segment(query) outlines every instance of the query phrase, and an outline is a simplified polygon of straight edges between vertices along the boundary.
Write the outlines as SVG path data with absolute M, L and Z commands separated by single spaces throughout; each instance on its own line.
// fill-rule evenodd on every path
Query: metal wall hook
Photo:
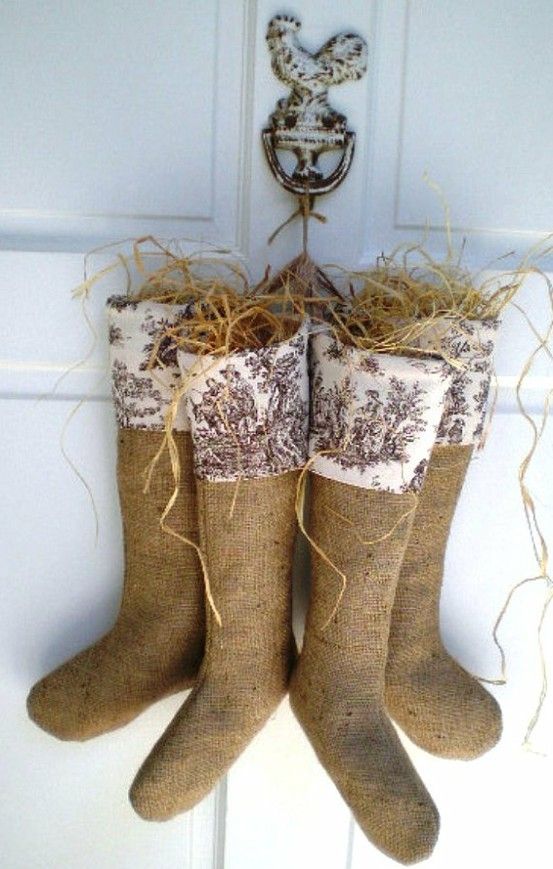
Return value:
M 279 100 L 270 120 L 270 126 L 262 131 L 262 140 L 270 168 L 278 182 L 291 193 L 300 196 L 325 194 L 336 188 L 344 179 L 351 165 L 355 143 L 355 134 L 347 128 L 347 118 L 332 108 L 328 101 L 328 90 L 331 85 L 361 78 L 367 67 L 367 44 L 360 36 L 352 34 L 340 34 L 330 39 L 318 52 L 311 54 L 299 44 L 297 35 L 302 23 L 294 16 L 278 15 L 269 22 L 266 38 L 271 57 L 272 68 L 278 79 L 292 88 L 289 96 Z M 341 150 L 342 154 L 339 164 L 328 176 L 324 176 L 318 164 L 319 156 L 324 152 Z M 292 151 L 297 161 L 292 175 L 287 173 L 280 162 L 277 151 L 282 149 Z

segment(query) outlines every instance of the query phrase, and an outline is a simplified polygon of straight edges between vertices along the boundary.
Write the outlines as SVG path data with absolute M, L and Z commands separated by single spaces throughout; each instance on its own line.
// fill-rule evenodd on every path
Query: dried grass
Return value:
M 344 304 L 331 306 L 328 312 L 331 330 L 342 343 L 373 352 L 406 355 L 421 352 L 416 346 L 424 332 L 428 332 L 437 322 L 448 318 L 460 322 L 468 320 L 496 320 L 516 295 L 524 279 L 531 270 L 525 262 L 515 269 L 483 279 L 481 272 L 474 273 L 449 254 L 443 261 L 437 261 L 421 246 L 400 246 L 389 256 L 381 255 L 375 266 L 366 270 L 350 271 L 334 266 L 329 266 L 343 286 Z
M 228 250 L 214 247 L 185 253 L 177 242 L 165 244 L 148 235 L 133 242 L 131 253 L 117 251 L 112 263 L 87 277 L 87 261 L 84 280 L 73 292 L 74 296 L 86 300 L 94 286 L 106 278 L 112 281 L 116 272 L 123 273 L 126 279 L 128 297 L 138 301 L 149 300 L 165 304 L 182 305 L 186 310 L 182 323 L 159 337 L 159 343 L 168 336 L 184 349 L 197 355 L 212 354 L 220 355 L 268 346 L 290 338 L 308 313 L 316 321 L 324 321 L 326 308 L 330 297 L 342 302 L 342 297 L 325 273 L 305 254 L 301 254 L 273 277 L 268 268 L 261 281 L 253 284 L 242 262 Z M 109 246 L 90 253 L 104 253 L 114 246 Z

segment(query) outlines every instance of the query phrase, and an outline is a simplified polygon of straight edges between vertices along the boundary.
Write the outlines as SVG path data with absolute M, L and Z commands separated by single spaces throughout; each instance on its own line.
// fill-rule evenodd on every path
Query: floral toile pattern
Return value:
M 307 366 L 307 328 L 304 323 L 292 339 L 257 350 L 233 353 L 221 358 L 208 355 L 199 357 L 180 351 L 178 356 L 181 369 L 189 384 L 185 400 L 193 439 L 196 476 L 200 478 L 220 481 L 271 476 L 301 467 L 306 462 L 309 397 Z
M 451 367 L 440 360 L 404 357 L 370 353 L 342 345 L 329 335 L 319 334 L 312 340 L 312 375 L 310 435 L 309 448 L 313 472 L 356 486 L 399 493 L 419 490 L 423 482 L 429 457 L 443 412 L 445 396 L 451 382 Z
M 171 404 L 174 387 L 179 383 L 180 375 L 176 354 L 176 346 L 165 330 L 186 318 L 187 312 L 186 306 L 163 304 L 147 300 L 139 301 L 123 296 L 115 296 L 108 299 L 108 337 L 110 352 L 113 397 L 118 425 L 123 428 L 162 430 L 165 425 L 165 415 Z M 177 412 L 174 425 L 175 430 L 188 430 L 189 426 L 182 403 Z
M 445 399 L 445 406 L 437 437 L 437 443 L 469 445 L 478 443 L 483 433 L 487 410 L 493 366 L 493 358 L 500 324 L 499 320 L 467 320 L 461 321 L 445 317 L 419 338 L 418 347 L 436 352 L 454 364 L 452 382 Z

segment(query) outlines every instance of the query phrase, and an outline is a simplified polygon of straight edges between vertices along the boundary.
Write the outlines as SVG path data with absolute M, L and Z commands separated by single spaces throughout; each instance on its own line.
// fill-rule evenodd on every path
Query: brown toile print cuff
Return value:
M 165 415 L 172 402 L 174 388 L 178 384 L 180 377 L 175 343 L 165 333 L 167 329 L 186 319 L 187 309 L 185 305 L 172 305 L 146 300 L 138 301 L 126 296 L 113 296 L 107 300 L 111 378 L 113 398 L 118 425 L 123 428 L 162 430 L 165 426 Z M 177 411 L 174 427 L 177 431 L 189 431 L 189 425 L 182 402 Z
M 380 354 L 343 345 L 333 336 L 322 333 L 312 339 L 311 417 L 309 451 L 314 473 L 354 486 L 397 493 L 420 490 L 444 408 L 444 399 L 451 382 L 451 366 L 441 360 Z
M 197 356 L 179 350 L 178 358 L 185 387 L 185 403 L 193 439 L 195 471 L 197 478 L 222 481 L 273 476 L 304 466 L 307 456 L 307 439 L 309 404 L 309 391 L 307 367 L 308 326 L 305 321 L 290 339 L 259 349 L 235 352 L 221 357 L 211 355 Z

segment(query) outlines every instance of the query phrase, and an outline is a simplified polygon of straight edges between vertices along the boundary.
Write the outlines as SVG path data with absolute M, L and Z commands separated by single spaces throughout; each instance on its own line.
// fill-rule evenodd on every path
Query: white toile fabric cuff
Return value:
M 435 352 L 453 364 L 451 385 L 446 395 L 444 410 L 437 437 L 437 443 L 443 445 L 451 444 L 470 445 L 477 444 L 482 435 L 485 423 L 493 366 L 493 360 L 500 324 L 500 320 L 460 320 L 445 317 L 438 321 L 418 339 L 417 346 L 430 352 Z
M 187 309 L 185 305 L 171 305 L 146 300 L 138 301 L 126 296 L 114 296 L 107 300 L 112 391 L 117 421 L 120 427 L 151 430 L 163 430 L 165 426 L 165 415 L 172 402 L 174 388 L 178 384 L 180 377 L 175 344 L 165 333 L 167 329 L 186 319 Z M 174 430 L 186 432 L 190 428 L 182 401 L 174 422 Z M 153 350 L 156 350 L 154 364 L 150 367 Z
M 309 407 L 309 389 L 307 367 L 308 327 L 304 322 L 293 337 L 280 343 L 260 349 L 236 352 L 222 357 L 212 355 L 198 356 L 179 350 L 178 359 L 185 388 L 185 403 L 193 439 L 195 471 L 198 478 L 221 481 L 272 476 L 302 467 L 306 462 Z
M 311 422 L 310 427 L 309 452 L 312 459 L 311 469 L 314 473 L 355 486 L 398 493 L 420 490 L 444 408 L 444 399 L 451 382 L 451 366 L 441 360 L 377 354 L 344 345 L 328 334 L 318 334 L 312 340 Z

